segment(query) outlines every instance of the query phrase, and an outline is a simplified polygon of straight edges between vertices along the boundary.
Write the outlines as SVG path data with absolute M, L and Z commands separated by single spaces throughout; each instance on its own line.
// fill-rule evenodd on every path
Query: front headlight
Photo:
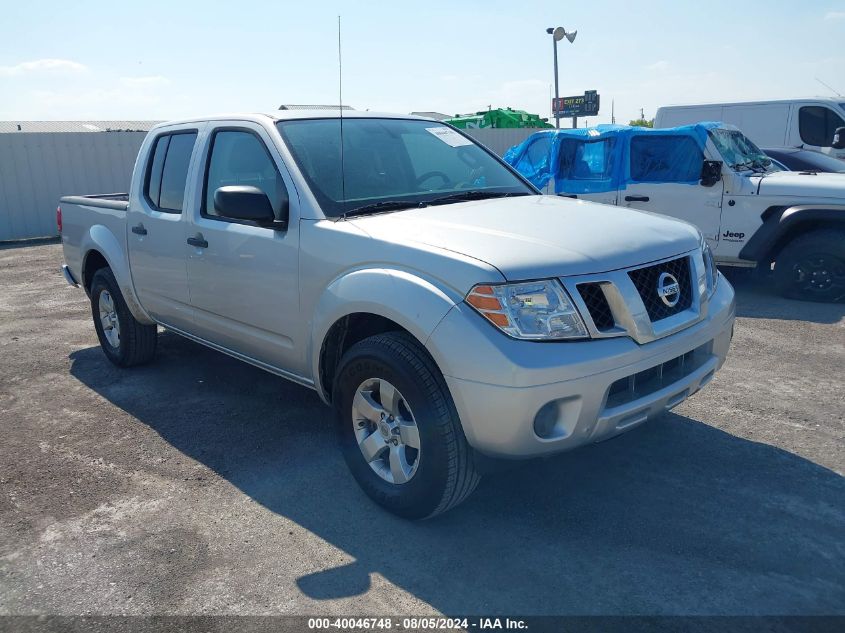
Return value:
M 475 286 L 466 297 L 466 301 L 490 322 L 506 334 L 514 338 L 533 340 L 553 340 L 587 338 L 588 334 L 584 323 L 566 292 L 557 280 L 542 280 L 542 281 L 495 285 L 491 284 L 483 284 Z
M 704 239 L 702 237 L 702 253 L 704 262 L 706 277 L 706 287 L 707 297 L 710 297 L 715 291 L 718 280 L 718 270 L 716 266 L 714 257 L 711 249 Z

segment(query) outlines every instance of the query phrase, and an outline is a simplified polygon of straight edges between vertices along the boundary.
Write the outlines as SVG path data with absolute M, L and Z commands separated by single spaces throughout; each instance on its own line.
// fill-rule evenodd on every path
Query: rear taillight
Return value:
M 61 206 L 57 206 L 56 213 L 56 223 L 59 235 L 62 231 L 62 211 Z

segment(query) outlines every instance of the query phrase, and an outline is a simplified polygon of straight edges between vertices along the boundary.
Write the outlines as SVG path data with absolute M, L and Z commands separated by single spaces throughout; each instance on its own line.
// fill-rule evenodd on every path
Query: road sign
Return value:
M 593 116 L 598 115 L 600 103 L 600 98 L 597 91 L 587 91 L 582 95 L 578 96 L 564 97 L 557 99 L 552 98 L 552 108 L 553 112 L 556 116 L 563 117 Z

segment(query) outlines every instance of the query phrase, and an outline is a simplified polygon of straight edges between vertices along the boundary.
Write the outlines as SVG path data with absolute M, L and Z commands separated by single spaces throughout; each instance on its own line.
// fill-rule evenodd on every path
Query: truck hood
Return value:
M 634 266 L 689 251 L 699 246 L 699 231 L 690 224 L 652 213 L 552 196 L 525 196 L 458 203 L 356 218 L 351 221 L 374 238 L 394 243 L 419 244 L 444 249 L 477 259 L 495 267 L 509 280 L 522 280 L 596 273 Z
M 751 180 L 759 181 L 759 195 L 772 196 L 812 198 L 823 198 L 838 199 L 841 204 L 845 204 L 845 174 L 835 173 L 805 173 L 792 171 L 771 173 L 763 178 L 756 177 Z

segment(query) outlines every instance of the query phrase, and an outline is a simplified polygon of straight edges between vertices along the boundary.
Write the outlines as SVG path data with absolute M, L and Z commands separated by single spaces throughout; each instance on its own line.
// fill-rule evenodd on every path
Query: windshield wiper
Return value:
M 500 192 L 485 190 L 468 190 L 435 198 L 431 200 L 417 202 L 397 200 L 387 200 L 364 205 L 351 209 L 340 215 L 337 219 L 345 219 L 349 217 L 413 208 L 423 208 L 430 205 L 438 205 L 461 201 L 517 196 L 530 195 L 526 192 Z
M 760 170 L 761 173 L 768 173 L 768 169 L 772 164 L 771 160 L 763 156 L 755 156 L 755 157 L 742 162 L 738 162 L 730 166 L 736 171 L 740 171 L 744 169 L 749 169 L 756 172 Z
M 340 215 L 338 219 L 345 219 L 349 217 L 372 214 L 389 211 L 393 211 L 410 208 L 420 208 L 425 206 L 425 203 L 399 200 L 385 200 L 356 207 L 347 211 Z
M 500 198 L 505 197 L 529 195 L 527 192 L 498 192 L 486 190 L 469 190 L 438 197 L 428 201 L 429 205 L 448 204 L 454 202 L 473 200 L 479 200 L 491 198 Z

